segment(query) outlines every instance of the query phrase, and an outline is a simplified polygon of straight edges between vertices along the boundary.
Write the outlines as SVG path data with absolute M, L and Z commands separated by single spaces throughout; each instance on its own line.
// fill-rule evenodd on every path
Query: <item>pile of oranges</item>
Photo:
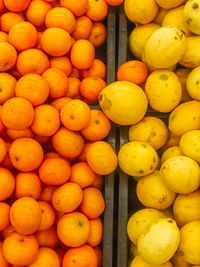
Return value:
M 108 11 L 108 4 L 119 5 L 123 0 L 16 0 L 0 0 L 0 152 L 0 267 L 14 266 L 45 267 L 100 267 L 102 262 L 102 252 L 99 246 L 102 241 L 103 226 L 101 217 L 105 208 L 105 202 L 101 191 L 103 187 L 103 176 L 113 172 L 117 166 L 117 157 L 111 146 L 103 140 L 109 133 L 111 126 L 109 119 L 98 109 L 91 109 L 88 104 L 97 102 L 99 94 L 106 86 L 106 67 L 104 63 L 95 57 L 95 47 L 101 46 L 106 41 L 106 28 L 101 21 L 106 18 Z

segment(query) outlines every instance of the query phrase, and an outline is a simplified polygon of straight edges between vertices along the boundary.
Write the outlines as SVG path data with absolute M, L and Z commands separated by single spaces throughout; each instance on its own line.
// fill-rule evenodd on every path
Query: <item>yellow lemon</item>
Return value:
M 154 23 L 149 23 L 151 24 L 142 25 L 135 27 L 131 33 L 129 37 L 129 46 L 131 53 L 137 58 L 141 60 L 144 47 L 144 45 L 146 41 L 152 34 L 154 32 L 161 27 L 159 25 Z
M 155 17 L 158 11 L 158 6 L 155 1 L 156 0 L 147 0 L 143 1 L 137 0 L 125 0 L 124 5 L 124 9 L 125 13 L 129 20 L 133 21 L 131 22 L 136 22 L 142 24 L 146 24 L 152 22 Z
M 175 108 L 171 113 L 169 119 L 169 128 L 171 132 L 175 135 L 180 136 L 187 132 L 188 131 L 193 130 L 200 129 L 200 102 L 193 100 L 194 101 L 190 101 L 183 103 Z
M 141 234 L 145 233 L 147 228 L 155 221 L 161 218 L 165 218 L 165 215 L 160 211 L 159 210 L 146 208 L 136 212 L 136 213 L 131 216 L 128 222 L 127 227 L 127 232 L 130 240 L 136 245 L 138 239 Z
M 144 47 L 143 56 L 144 62 L 146 62 L 152 66 L 152 67 L 159 68 L 169 68 L 176 64 L 180 61 L 184 54 L 186 49 L 186 38 L 183 32 L 182 32 L 178 29 L 174 27 L 168 26 L 169 27 L 164 27 L 160 28 L 153 33 L 147 40 Z
M 121 147 L 118 155 L 120 168 L 126 173 L 132 176 L 144 176 L 149 174 L 153 172 L 156 168 L 158 164 L 158 157 L 157 153 L 154 149 L 153 147 L 146 143 L 133 141 L 133 142 L 126 143 L 126 144 Z
M 148 104 L 147 98 L 142 88 L 131 82 L 123 81 L 119 81 L 111 84 L 104 88 L 101 93 L 99 97 L 99 103 L 103 111 L 108 118 L 114 122 L 121 125 L 129 125 L 134 124 L 141 120 L 144 116 L 146 112 Z
M 198 190 L 189 194 L 186 194 L 178 195 L 173 205 L 173 210 L 175 219 L 180 226 L 182 226 L 189 222 L 197 220 L 200 220 L 200 214 L 199 210 L 200 204 L 200 191 L 198 188 Z
M 153 265 L 157 265 L 165 263 L 170 260 L 175 253 L 178 247 L 180 240 L 180 234 L 179 230 L 175 221 L 169 218 L 164 218 L 166 219 L 159 219 L 151 224 L 151 226 L 147 229 L 146 233 L 142 234 L 138 239 L 137 246 L 139 255 L 148 263 Z
M 140 178 L 137 184 L 136 192 L 139 200 L 145 207 L 155 208 L 157 209 L 164 210 L 171 206 L 174 201 L 176 194 L 168 189 L 164 184 L 161 177 L 160 172 L 161 171 L 156 170 L 156 171 L 149 175 Z
M 167 141 L 168 137 L 168 130 L 166 125 L 161 119 L 154 117 L 145 117 L 145 118 L 136 124 L 131 126 L 129 129 L 129 141 L 139 141 L 144 142 L 149 144 L 156 150 L 160 149 L 163 145 L 164 146 Z
M 149 105 L 155 110 L 163 113 L 172 111 L 180 102 L 182 93 L 182 89 L 180 81 L 176 75 L 171 71 L 165 70 L 158 70 L 153 72 L 152 72 L 146 80 L 145 89 L 146 94 L 149 101 Z
M 184 156 L 174 156 L 163 163 L 160 170 L 163 182 L 168 189 L 176 193 L 184 194 L 188 194 L 195 191 L 199 187 L 200 183 L 200 167 L 195 161 L 188 157 Z

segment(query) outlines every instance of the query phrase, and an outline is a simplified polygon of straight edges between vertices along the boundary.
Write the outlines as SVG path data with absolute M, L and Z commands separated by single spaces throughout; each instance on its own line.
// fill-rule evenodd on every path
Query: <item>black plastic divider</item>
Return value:
M 119 189 L 118 212 L 118 237 L 117 260 L 117 267 L 128 267 L 128 244 L 126 227 L 128 218 L 128 176 L 119 169 Z M 119 8 L 119 27 L 118 60 L 118 67 L 122 64 L 127 61 L 127 20 L 124 12 L 123 5 Z M 119 132 L 120 130 L 120 147 L 126 143 L 127 143 L 128 139 L 127 132 L 128 134 L 128 127 L 120 127 Z
M 104 193 L 105 201 L 106 206 L 104 216 L 104 223 L 103 246 L 103 267 L 112 267 L 116 266 L 114 263 L 113 258 L 114 248 L 113 244 L 114 226 L 114 197 L 115 177 L 115 173 L 105 176 L 105 189 Z M 115 74 L 116 54 L 115 56 L 116 50 L 116 8 L 110 6 L 109 13 L 107 19 L 107 85 L 115 81 Z M 113 123 L 111 131 L 107 139 L 107 141 L 113 148 L 116 152 L 116 127 Z

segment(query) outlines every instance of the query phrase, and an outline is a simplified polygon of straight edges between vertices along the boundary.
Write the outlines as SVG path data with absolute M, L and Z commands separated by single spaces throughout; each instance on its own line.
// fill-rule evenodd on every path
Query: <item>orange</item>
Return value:
M 105 206 L 105 202 L 103 198 L 102 194 L 100 190 L 94 187 L 89 187 L 83 190 L 83 200 L 80 207 L 80 211 L 84 213 L 89 219 L 94 219 L 98 217 L 104 212 Z
M 56 189 L 57 188 L 56 186 L 48 185 L 43 184 L 41 195 L 40 194 L 39 200 L 44 201 L 52 202 L 51 201 L 53 193 Z
M 0 42 L 0 72 L 6 71 L 11 69 L 15 65 L 17 58 L 17 54 L 16 49 L 12 45 L 7 42 Z
M 6 11 L 5 4 L 4 5 L 4 0 L 0 0 L 0 14 L 1 14 Z
M 111 128 L 111 124 L 109 120 L 104 114 L 102 111 L 95 109 L 93 110 L 91 110 L 91 118 L 90 123 L 88 126 L 88 127 L 81 131 L 81 133 L 84 137 L 85 138 L 90 141 L 98 141 L 104 139 L 109 133 Z
M 88 0 L 78 0 L 74 1 L 68 0 L 60 0 L 60 2 L 61 6 L 62 6 L 69 9 L 75 16 L 79 17 L 83 15 L 87 10 L 88 4 Z
M 104 185 L 104 180 L 102 176 L 100 175 L 96 175 L 96 178 L 93 184 L 91 185 L 94 187 L 99 188 L 97 189 L 102 190 Z
M 98 101 L 98 97 L 102 90 L 107 86 L 105 81 L 103 79 L 96 77 L 88 77 L 84 79 L 83 79 L 80 86 L 80 92 L 83 97 L 88 100 L 93 101 Z
M 87 154 L 87 161 L 92 170 L 96 173 L 102 175 L 107 175 L 113 172 L 116 168 L 118 163 L 118 159 L 110 144 L 107 143 L 103 141 L 97 141 L 99 142 L 94 142 L 89 148 Z
M 44 78 L 37 74 L 29 74 L 25 75 L 21 78 L 18 81 L 15 88 L 15 93 L 17 97 L 22 97 L 29 101 L 33 106 L 36 106 L 44 103 L 47 99 L 49 95 L 49 87 L 48 83 Z
M 21 51 L 26 49 L 31 48 L 35 46 L 37 42 L 37 31 L 36 29 L 31 23 L 27 22 L 22 22 L 18 23 L 11 28 L 9 33 L 8 36 L 8 40 L 17 50 Z
M 11 196 L 14 191 L 15 187 L 15 179 L 12 173 L 8 170 L 4 168 L 0 168 L 0 178 L 1 176 L 0 183 L 0 201 L 3 201 L 7 199 Z
M 13 12 L 20 12 L 25 11 L 29 4 L 31 0 L 16 0 L 18 1 L 14 0 L 4 0 L 4 3 L 7 9 Z
M 30 264 L 37 258 L 39 250 L 39 246 L 37 241 L 35 237 L 32 235 L 27 236 L 15 232 L 11 234 L 4 240 L 3 247 L 3 254 L 7 261 L 12 264 L 15 265 L 26 265 Z
M 23 51 L 18 55 L 17 66 L 16 64 L 17 68 L 18 72 L 23 75 L 31 73 L 40 74 L 42 74 L 49 66 L 49 60 L 45 53 L 38 49 L 33 49 L 28 49 L 24 51 Z
M 95 53 L 94 46 L 87 40 L 77 40 L 72 47 L 71 52 L 71 61 L 73 66 L 78 69 L 86 69 L 91 67 L 93 63 L 95 57 Z
M 89 148 L 89 146 L 93 143 L 91 142 L 86 142 L 84 145 L 84 147 L 81 154 L 79 155 L 78 160 L 82 162 L 86 162 L 87 161 L 87 157 L 85 156 L 87 156 L 87 152 Z
M 2 248 L 3 246 L 3 244 L 4 243 L 0 242 L 0 266 L 3 267 L 10 267 L 10 265 L 6 260 L 3 254 Z
M 138 85 L 144 83 L 148 76 L 148 69 L 146 65 L 143 62 L 135 60 L 132 60 L 125 63 L 120 66 L 117 73 L 117 77 L 118 81 L 129 81 L 134 83 Z
M 7 147 L 5 142 L 1 137 L 0 139 L 0 161 L 1 163 L 4 159 L 7 153 Z
M 89 221 L 85 215 L 79 212 L 73 212 L 62 216 L 57 225 L 57 233 L 60 240 L 67 246 L 72 247 L 76 247 L 84 245 L 87 241 L 89 236 L 90 230 L 90 225 Z
M 49 248 L 43 247 L 39 249 L 39 254 L 37 259 L 31 264 L 26 267 L 39 267 L 43 266 L 54 267 L 60 267 L 60 262 L 58 257 L 55 251 Z
M 81 153 L 84 147 L 84 141 L 81 135 L 80 134 L 69 130 L 63 127 L 61 127 L 52 138 L 52 143 L 55 150 L 60 154 L 65 157 L 70 159 L 78 157 Z
M 49 229 L 51 227 L 52 227 L 55 222 L 56 216 L 55 212 L 53 208 L 48 202 L 42 201 L 38 201 L 38 203 L 40 207 L 42 216 L 42 220 L 39 228 L 38 231 L 41 231 Z
M 62 109 L 60 113 L 62 124 L 67 128 L 74 131 L 79 131 L 86 128 L 89 125 L 91 116 L 91 111 L 89 106 L 84 102 L 80 100 L 75 100 L 77 99 L 69 101 L 67 104 L 65 104 Z
M 97 259 L 97 267 L 101 267 L 102 266 L 103 258 L 103 254 L 101 248 L 97 247 L 94 248 L 94 249 Z
M 39 231 L 34 234 L 36 238 L 38 241 L 40 247 L 46 247 L 50 248 L 55 249 L 59 241 L 58 237 L 57 236 L 57 231 L 55 226 L 53 226 L 47 229 L 48 230 Z
M 0 219 L 1 217 L 0 224 L 0 231 L 4 230 L 5 229 L 9 226 L 10 222 L 10 207 L 7 203 L 1 202 L 0 203 Z
M 38 26 L 40 27 L 45 25 L 45 18 L 48 12 L 52 7 L 51 4 L 50 4 L 45 1 L 41 0 L 32 0 L 26 12 L 26 16 L 27 20 L 33 24 L 33 25 Z
M 73 98 L 79 95 L 80 91 L 80 86 L 81 82 L 78 78 L 74 77 L 69 77 L 68 80 L 68 90 L 66 94 L 64 95 L 67 97 Z
M 55 100 L 50 104 L 54 107 L 60 112 L 64 105 L 71 101 L 72 99 L 68 97 L 63 97 L 59 98 Z
M 4 125 L 8 128 L 10 128 L 16 130 L 22 130 L 29 127 L 32 123 L 34 118 L 34 110 L 31 104 L 26 99 L 19 97 L 13 97 L 5 102 L 1 110 L 1 118 L 2 120 Z
M 35 108 L 35 115 L 31 128 L 34 133 L 41 136 L 51 136 L 59 129 L 60 125 L 60 121 L 59 112 L 53 106 L 49 105 L 41 105 Z
M 9 99 L 15 96 L 15 88 L 17 81 L 13 76 L 7 73 L 0 73 L 0 104 L 2 104 L 8 100 Z
M 65 73 L 61 70 L 54 68 L 49 68 L 42 75 L 44 79 L 48 82 L 50 91 L 49 92 L 49 97 L 54 98 L 59 98 L 65 96 L 66 92 L 67 94 L 68 86 L 68 79 Z
M 32 172 L 27 172 L 25 173 L 21 172 L 17 174 L 16 179 L 16 185 L 15 194 L 17 198 L 26 197 L 31 197 L 35 199 L 39 198 L 42 189 L 42 185 L 38 175 L 36 173 Z
M 89 36 L 91 32 L 93 24 L 91 20 L 86 16 L 82 16 L 78 18 L 77 18 L 76 22 L 76 26 L 72 34 L 72 36 L 75 40 L 82 39 L 87 39 Z
M 71 76 L 70 75 L 72 72 L 72 65 L 68 57 L 64 56 L 62 57 L 54 57 L 50 58 L 50 67 L 53 68 L 62 70 L 67 76 Z
M 106 74 L 106 66 L 103 61 L 100 60 L 95 58 L 92 65 L 89 69 L 83 70 L 81 70 L 80 74 L 82 79 L 89 77 L 97 77 L 102 79 L 105 80 Z
M 14 167 L 19 170 L 25 172 L 32 171 L 38 168 L 40 165 L 43 159 L 44 154 L 41 145 L 35 140 L 31 138 L 19 138 L 13 142 L 10 148 L 9 155 L 11 161 Z
M 71 167 L 71 176 L 70 181 L 77 184 L 82 188 L 84 188 L 92 185 L 94 182 L 96 178 L 96 174 L 94 173 L 86 162 L 79 162 L 75 164 Z
M 0 42 L 7 42 L 8 41 L 8 37 L 7 33 L 6 33 L 2 31 L 0 31 Z
M 84 245 L 84 246 L 77 248 L 72 248 L 67 251 L 63 259 L 63 267 L 97 267 L 97 258 L 93 248 L 87 245 Z
M 44 160 L 42 164 L 39 169 L 39 174 L 40 178 L 44 184 L 51 185 L 61 185 L 68 181 L 68 180 L 70 177 L 70 173 L 71 173 L 69 164 L 68 163 L 68 162 L 61 158 L 51 158 Z
M 31 128 L 27 128 L 23 130 L 18 130 L 8 129 L 7 127 L 6 132 L 7 136 L 8 135 L 11 140 L 15 140 L 19 138 L 28 137 L 33 138 L 34 136 L 31 130 L 29 129 Z
M 1 17 L 1 30 L 5 32 L 9 32 L 12 27 L 18 23 L 23 22 L 24 20 L 23 16 L 20 15 L 22 14 L 19 14 L 11 12 L 8 12 L 4 13 Z
M 46 136 L 34 135 L 36 141 L 37 140 L 41 145 L 45 146 L 43 145 L 49 145 L 50 141 L 50 137 L 48 136 Z
M 88 240 L 88 242 L 87 242 L 90 246 L 94 247 L 99 245 L 102 241 L 103 235 L 103 224 L 100 218 L 98 218 L 90 220 L 90 234 Z
M 80 79 L 80 70 L 76 69 L 78 68 L 73 68 L 72 72 L 70 76 L 71 77 L 77 78 Z M 72 44 L 74 45 L 74 44 L 76 41 Z
M 93 24 L 92 30 L 90 36 L 89 35 L 88 40 L 96 47 L 98 47 L 102 45 L 105 41 L 107 36 L 107 32 L 106 28 L 104 24 L 100 22 L 97 22 Z
M 68 32 L 60 28 L 56 27 L 52 27 L 44 31 L 42 35 L 41 42 L 42 49 L 49 55 L 52 56 L 64 56 L 70 49 L 72 44 L 71 39 L 71 38 Z
M 95 21 L 99 21 L 104 19 L 105 18 L 106 18 L 108 11 L 108 6 L 104 0 L 100 0 L 96 1 L 97 0 L 88 0 L 88 8 L 86 14 L 91 20 Z
M 42 221 L 41 209 L 37 201 L 34 199 L 30 197 L 23 197 L 13 202 L 15 203 L 11 206 L 10 213 L 10 217 L 11 223 L 14 228 L 17 232 L 22 234 L 29 235 L 37 231 L 39 228 Z
M 77 209 L 81 203 L 82 202 L 83 194 L 81 187 L 77 184 L 69 182 L 60 187 L 54 191 L 52 198 L 52 203 L 54 207 L 56 210 L 64 213 L 68 213 L 73 211 Z
M 69 33 L 71 33 L 73 32 L 75 28 L 76 22 L 75 18 L 71 11 L 63 7 L 55 7 L 48 12 L 46 16 L 45 23 L 47 28 L 56 27 L 63 29 Z
M 117 6 L 123 3 L 125 1 L 123 0 L 105 0 L 107 4 L 111 5 L 112 6 Z
M 1 233 L 4 239 L 8 237 L 11 233 L 15 232 L 15 230 L 11 224 L 9 226 L 3 230 L 2 231 Z

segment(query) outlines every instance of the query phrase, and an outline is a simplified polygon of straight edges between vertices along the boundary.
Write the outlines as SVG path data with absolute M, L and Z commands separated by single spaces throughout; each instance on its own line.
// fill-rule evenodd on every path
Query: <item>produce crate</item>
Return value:
M 136 191 L 136 182 L 133 178 L 119 170 L 118 177 L 119 175 L 119 183 L 118 206 L 118 229 L 117 233 L 118 237 L 117 258 L 117 267 L 125 267 L 129 266 L 129 254 L 130 244 L 127 233 L 127 223 L 130 216 L 135 212 L 140 209 L 144 208 L 137 198 Z M 131 31 L 134 29 L 135 25 L 127 19 L 124 10 L 123 5 L 121 5 L 119 9 L 119 24 L 118 57 L 118 67 L 122 64 L 129 60 L 133 60 L 134 58 L 130 52 L 128 46 L 128 37 Z M 118 129 L 119 142 L 118 149 L 129 141 L 128 134 L 129 126 L 125 126 Z M 147 111 L 146 116 L 153 116 L 162 119 L 166 123 L 168 122 L 168 118 L 169 114 L 164 114 L 157 112 L 149 107 Z
M 113 242 L 114 234 L 114 203 L 115 173 L 105 176 L 105 183 L 104 194 L 105 202 L 106 206 L 104 214 L 104 223 L 103 246 L 103 267 L 111 267 L 116 266 L 113 261 L 114 257 L 113 258 L 114 248 L 114 240 Z M 107 65 L 107 85 L 115 81 L 115 73 L 116 43 L 116 8 L 110 7 L 109 12 L 107 19 L 107 48 L 106 59 L 104 59 Z M 107 137 L 107 141 L 113 148 L 116 152 L 116 127 L 113 123 L 109 136 Z M 97 58 L 102 58 L 102 48 L 97 50 Z M 99 109 L 99 106 L 94 107 Z

